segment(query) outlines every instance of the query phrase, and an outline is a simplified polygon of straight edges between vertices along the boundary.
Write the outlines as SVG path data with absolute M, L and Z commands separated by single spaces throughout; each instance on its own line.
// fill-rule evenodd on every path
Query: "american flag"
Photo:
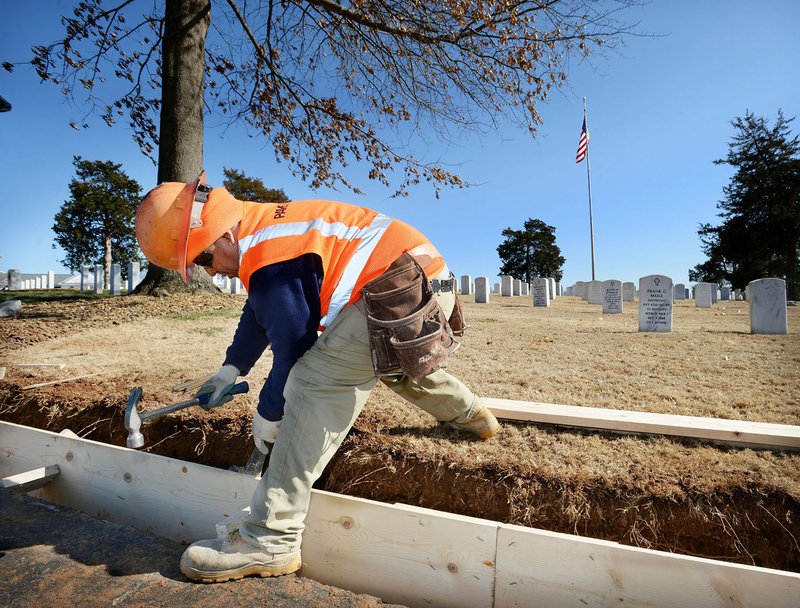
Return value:
M 579 163 L 584 160 L 588 152 L 589 135 L 586 124 L 586 118 L 584 117 L 582 128 L 577 151 L 576 156 L 576 163 Z

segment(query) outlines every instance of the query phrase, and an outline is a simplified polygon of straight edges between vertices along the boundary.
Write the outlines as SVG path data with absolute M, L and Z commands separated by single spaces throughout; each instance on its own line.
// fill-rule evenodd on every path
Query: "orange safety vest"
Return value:
M 240 260 L 239 277 L 248 291 L 250 278 L 255 271 L 265 266 L 312 253 L 320 256 L 324 275 L 320 292 L 321 316 L 320 327 L 327 327 L 344 307 L 358 300 L 361 296 L 360 291 L 365 284 L 381 275 L 398 257 L 407 252 L 416 258 L 429 278 L 439 278 L 447 269 L 442 256 L 424 235 L 410 225 L 369 209 L 349 204 L 322 200 L 307 200 L 287 203 L 260 203 L 244 202 L 244 213 L 238 229 L 239 255 Z

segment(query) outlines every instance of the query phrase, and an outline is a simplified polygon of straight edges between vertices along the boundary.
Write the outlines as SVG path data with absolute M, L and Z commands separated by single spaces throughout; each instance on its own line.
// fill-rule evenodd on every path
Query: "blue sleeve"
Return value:
M 294 364 L 316 341 L 320 317 L 320 298 L 319 293 L 322 276 L 321 264 L 317 255 L 307 254 L 298 258 L 266 266 L 258 270 L 251 276 L 247 300 L 233 341 L 226 354 L 226 362 L 236 366 L 245 374 L 259 358 L 268 344 L 272 344 L 273 366 L 260 394 L 258 409 L 259 414 L 268 420 L 275 421 L 282 419 L 284 407 L 283 391 L 289 373 Z

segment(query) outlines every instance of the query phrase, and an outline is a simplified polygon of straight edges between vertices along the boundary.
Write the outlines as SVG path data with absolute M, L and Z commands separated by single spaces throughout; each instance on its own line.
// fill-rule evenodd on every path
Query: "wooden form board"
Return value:
M 579 406 L 562 405 L 489 398 L 482 398 L 483 402 L 497 418 L 621 432 L 655 434 L 693 438 L 747 447 L 789 450 L 800 450 L 800 426 L 642 412 Z
M 724 606 L 778 608 L 797 605 L 800 598 L 800 574 L 753 567 L 628 547 L 614 543 L 531 529 L 403 505 L 391 505 L 314 490 L 303 543 L 303 576 L 412 607 L 495 608 L 541 606 L 549 608 L 624 605 L 719 607 Z M 61 474 L 36 493 L 42 498 L 178 541 L 189 542 L 215 536 L 215 524 L 246 507 L 257 481 L 242 474 L 122 448 L 0 421 L 0 478 L 48 465 L 58 465 Z

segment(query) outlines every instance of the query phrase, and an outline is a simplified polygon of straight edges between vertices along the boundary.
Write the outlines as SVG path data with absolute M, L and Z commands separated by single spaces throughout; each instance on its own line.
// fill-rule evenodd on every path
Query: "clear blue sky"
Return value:
M 500 263 L 496 251 L 504 227 L 520 228 L 526 218 L 538 218 L 556 227 L 557 243 L 565 256 L 564 283 L 591 279 L 586 164 L 573 162 L 582 120 L 582 98 L 588 97 L 590 145 L 597 278 L 637 281 L 640 276 L 659 273 L 688 284 L 688 269 L 704 260 L 696 232 L 699 222 L 717 223 L 717 203 L 732 171 L 712 163 L 725 155 L 733 131 L 729 121 L 749 110 L 773 121 L 779 107 L 788 116 L 800 115 L 800 36 L 800 2 L 793 0 L 742 1 L 662 0 L 628 11 L 629 21 L 639 21 L 638 30 L 664 36 L 628 38 L 623 48 L 590 66 L 574 63 L 569 72 L 569 87 L 555 94 L 540 108 L 544 121 L 535 140 L 508 125 L 485 135 L 467 137 L 440 147 L 424 144 L 414 150 L 427 159 L 443 158 L 477 187 L 444 191 L 438 201 L 427 186 L 421 186 L 404 199 L 389 199 L 390 191 L 361 180 L 366 196 L 328 190 L 312 191 L 274 160 L 271 146 L 236 129 L 223 130 L 206 124 L 205 164 L 210 184 L 220 184 L 223 166 L 235 168 L 284 190 L 292 199 L 327 198 L 362 204 L 412 223 L 434 240 L 455 273 L 496 278 Z M 124 123 L 111 129 L 95 118 L 89 130 L 76 131 L 68 126 L 71 121 L 82 121 L 84 111 L 66 103 L 53 85 L 39 83 L 33 71 L 19 65 L 12 74 L 0 70 L 0 92 L 14 107 L 0 116 L 0 257 L 0 269 L 16 268 L 25 273 L 67 272 L 59 262 L 64 253 L 53 248 L 52 218 L 69 195 L 68 184 L 74 173 L 72 156 L 117 162 L 147 190 L 156 183 L 156 167 L 140 154 Z M 4 1 L 0 38 L 0 60 L 16 62 L 30 58 L 30 46 L 55 40 L 59 31 L 59 15 L 70 12 L 72 1 Z

